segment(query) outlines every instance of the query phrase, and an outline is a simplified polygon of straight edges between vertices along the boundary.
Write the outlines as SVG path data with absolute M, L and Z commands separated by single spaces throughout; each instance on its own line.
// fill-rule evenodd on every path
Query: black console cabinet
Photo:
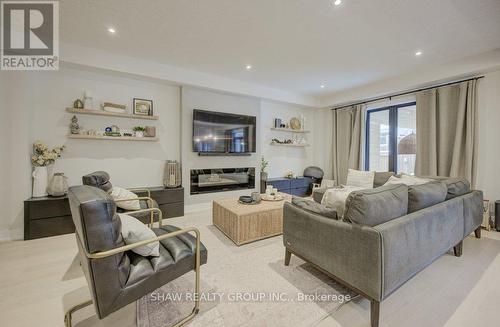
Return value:
M 72 233 L 76 230 L 75 229 L 72 219 L 67 197 L 44 197 L 40 198 L 30 198 L 24 202 L 24 239 L 26 240 Z M 165 189 L 164 187 L 149 187 L 152 198 L 157 201 L 160 209 L 163 213 L 163 218 L 170 218 L 184 216 L 184 188 Z
M 266 184 L 271 185 L 275 188 L 277 188 L 279 192 L 287 193 L 293 195 L 303 197 L 311 194 L 312 186 L 312 179 L 307 177 L 299 177 L 291 179 L 285 178 L 273 178 L 267 179 Z

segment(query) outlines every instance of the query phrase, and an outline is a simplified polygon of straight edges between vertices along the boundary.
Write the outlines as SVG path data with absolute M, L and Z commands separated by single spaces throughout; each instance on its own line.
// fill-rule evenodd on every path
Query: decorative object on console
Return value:
M 83 100 L 77 99 L 73 102 L 73 108 L 78 109 L 83 109 L 84 105 L 82 101 Z
M 137 126 L 133 128 L 133 130 L 136 138 L 137 137 L 144 137 L 144 133 L 146 130 L 147 129 L 141 126 Z
M 277 128 L 281 128 L 282 122 L 281 118 L 275 118 L 274 121 L 274 127 Z
M 51 179 L 47 189 L 48 194 L 55 197 L 59 197 L 63 196 L 67 194 L 68 188 L 67 177 L 63 174 L 65 173 L 55 173 Z
M 117 113 L 126 113 L 126 105 L 117 104 L 110 102 L 104 102 L 102 105 L 103 110 L 108 112 Z
M 149 116 L 153 116 L 153 101 L 151 100 L 135 98 L 133 100 L 133 114 L 138 115 Z
M 266 161 L 263 155 L 261 158 L 261 165 L 260 169 L 261 175 L 260 173 L 261 180 L 266 180 L 268 175 L 266 171 L 265 171 L 269 163 L 267 160 Z
M 163 183 L 166 188 L 176 188 L 181 186 L 182 182 L 181 168 L 181 164 L 177 161 L 168 160 L 165 165 L 164 178 Z
M 295 178 L 295 175 L 293 171 L 292 170 L 288 170 L 285 175 L 285 179 L 286 178 L 292 179 Z
M 146 126 L 145 129 L 145 136 L 148 137 L 156 137 L 156 127 L 154 126 Z
M 491 230 L 490 223 L 490 201 L 485 199 L 484 201 L 483 199 L 483 220 L 481 226 L 487 230 L 489 231 Z
M 90 91 L 86 90 L 84 93 L 83 104 L 83 108 L 86 109 L 92 109 L 94 108 L 93 97 Z
M 70 130 L 71 134 L 79 134 L 80 127 L 78 123 L 78 119 L 75 114 L 71 119 Z
M 290 128 L 293 130 L 301 130 L 302 128 L 301 122 L 298 118 L 294 117 L 290 119 Z
M 56 147 L 51 150 L 49 150 L 47 146 L 40 141 L 36 141 L 33 145 L 33 154 L 31 158 L 32 163 L 34 167 L 33 175 L 33 184 L 32 197 L 42 197 L 47 196 L 47 189 L 48 177 L 47 166 L 53 164 L 61 155 L 65 147 L 63 146 Z

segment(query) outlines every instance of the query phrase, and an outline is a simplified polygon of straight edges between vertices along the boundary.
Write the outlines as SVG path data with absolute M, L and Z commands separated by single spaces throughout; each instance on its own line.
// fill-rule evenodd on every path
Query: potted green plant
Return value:
M 261 158 L 261 165 L 260 170 L 261 172 L 260 177 L 261 175 L 261 180 L 267 180 L 268 175 L 266 171 L 265 171 L 269 163 L 267 160 L 266 161 L 263 155 Z
M 146 128 L 141 126 L 137 126 L 133 128 L 133 130 L 136 138 L 137 137 L 144 137 L 144 133 L 146 130 Z

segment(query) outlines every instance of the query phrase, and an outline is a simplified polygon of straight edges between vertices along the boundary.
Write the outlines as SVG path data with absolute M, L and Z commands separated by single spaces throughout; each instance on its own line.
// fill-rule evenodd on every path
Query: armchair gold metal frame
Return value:
M 145 188 L 127 188 L 127 190 L 128 190 L 135 193 L 147 193 L 147 197 L 151 198 L 151 193 L 149 189 Z
M 148 224 L 149 228 L 153 227 L 154 219 L 154 212 L 160 212 L 159 217 L 159 226 L 162 226 L 162 215 L 158 208 L 153 208 L 153 202 L 152 198 L 148 197 L 139 197 L 135 198 L 123 199 L 114 200 L 115 204 L 117 202 L 122 202 L 140 200 L 144 200 L 148 202 L 148 204 L 149 208 L 145 209 L 142 209 L 134 211 L 128 211 L 124 213 L 129 214 L 148 212 L 143 210 L 153 209 L 157 209 L 159 210 L 150 211 L 150 224 Z
M 182 326 L 193 318 L 199 312 L 200 300 L 200 267 L 201 263 L 200 248 L 201 243 L 200 238 L 200 233 L 198 229 L 193 227 L 189 227 L 180 230 L 165 234 L 146 240 L 123 246 L 106 251 L 93 253 L 88 253 L 83 245 L 81 246 L 85 252 L 85 256 L 89 259 L 101 259 L 124 252 L 128 251 L 140 246 L 170 238 L 187 233 L 194 232 L 196 237 L 195 262 L 195 287 L 194 296 L 195 304 L 191 313 L 170 327 L 178 327 Z M 67 311 L 64 318 L 66 327 L 72 327 L 72 314 L 75 312 L 92 304 L 93 300 L 89 300 L 74 306 Z M 156 211 L 159 215 L 160 226 L 161 226 L 162 212 L 157 208 L 150 208 L 136 211 L 139 212 Z M 82 244 L 77 232 L 76 235 L 77 241 Z

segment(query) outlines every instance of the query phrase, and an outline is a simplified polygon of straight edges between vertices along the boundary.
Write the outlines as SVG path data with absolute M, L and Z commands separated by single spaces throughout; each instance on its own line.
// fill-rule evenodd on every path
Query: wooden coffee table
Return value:
M 237 245 L 240 245 L 270 237 L 282 234 L 283 230 L 283 206 L 286 201 L 291 201 L 291 196 L 287 194 L 282 194 L 285 199 L 281 201 L 262 201 L 258 204 L 252 205 L 247 205 L 239 203 L 237 198 L 217 200 L 213 200 L 213 224 Z

